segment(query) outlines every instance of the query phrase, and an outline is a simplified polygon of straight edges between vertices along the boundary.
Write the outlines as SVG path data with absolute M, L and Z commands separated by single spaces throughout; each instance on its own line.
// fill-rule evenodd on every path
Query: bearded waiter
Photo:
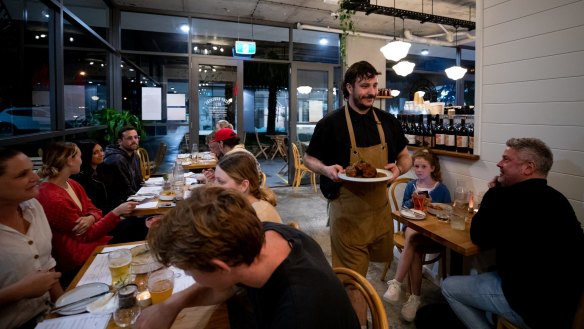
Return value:
M 311 141 L 304 157 L 304 163 L 312 170 L 321 175 L 320 187 L 323 194 L 329 201 L 329 211 L 333 267 L 340 266 L 350 268 L 366 276 L 370 261 L 391 262 L 393 243 L 393 233 L 387 189 L 387 185 L 411 168 L 412 161 L 406 147 L 407 143 L 399 122 L 393 115 L 373 107 L 378 87 L 378 71 L 368 62 L 362 61 L 351 65 L 344 76 L 343 87 L 343 94 L 349 104 L 331 113 L 317 123 Z M 370 183 L 341 181 L 338 176 L 349 165 L 362 159 L 377 168 L 384 168 L 392 172 L 393 176 L 389 181 Z M 357 309 L 363 309 L 357 313 L 363 326 L 365 323 L 365 303 L 358 293 L 354 293 L 352 300 Z

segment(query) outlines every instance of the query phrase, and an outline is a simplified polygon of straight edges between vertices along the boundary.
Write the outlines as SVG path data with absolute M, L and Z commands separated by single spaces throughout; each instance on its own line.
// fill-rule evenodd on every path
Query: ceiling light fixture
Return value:
M 410 46 L 411 48 L 411 43 L 396 40 L 396 30 L 395 21 L 396 19 L 394 15 L 394 29 L 393 31 L 394 37 L 393 41 L 390 42 L 381 48 L 380 49 L 386 59 L 391 60 L 396 62 L 402 59 L 407 56 Z M 404 25 L 404 20 L 402 17 L 402 30 L 405 30 Z M 394 1 L 394 9 L 395 7 L 395 0 Z
M 297 89 L 298 93 L 303 94 L 308 94 L 312 91 L 312 87 L 310 86 L 298 86 Z
M 427 49 L 422 49 L 420 53 L 420 54 L 425 56 L 429 54 L 429 50 Z
M 390 93 L 392 97 L 396 97 L 399 96 L 400 92 L 399 90 L 392 89 Z
M 183 24 L 180 26 L 180 30 L 185 33 L 188 33 L 190 29 L 189 25 L 185 24 Z
M 412 73 L 415 66 L 415 63 L 414 63 L 407 61 L 401 61 L 392 67 L 395 72 L 399 75 L 404 77 Z
M 328 40 L 326 38 L 322 38 L 319 40 L 319 44 L 324 46 L 325 45 L 329 44 L 328 43 Z
M 445 72 L 449 79 L 456 80 L 463 78 L 467 71 L 467 69 L 460 66 L 461 56 L 461 52 L 459 47 L 457 47 L 457 27 L 455 27 L 454 40 L 456 52 L 456 65 L 451 67 L 447 69 L 445 69 Z

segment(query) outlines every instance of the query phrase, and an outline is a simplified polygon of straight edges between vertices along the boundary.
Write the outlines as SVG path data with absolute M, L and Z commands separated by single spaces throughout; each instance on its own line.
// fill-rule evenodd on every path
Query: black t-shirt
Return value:
M 349 165 L 351 144 L 345 116 L 344 107 L 330 113 L 318 122 L 307 150 L 308 154 L 320 160 L 327 166 L 337 164 L 345 168 Z M 407 146 L 408 142 L 404 135 L 401 125 L 397 119 L 389 113 L 376 108 L 373 108 L 382 126 L 388 148 L 388 157 L 385 163 L 391 163 L 395 162 L 399 153 Z M 372 110 L 362 115 L 351 109 L 349 111 L 354 131 L 357 147 L 367 147 L 379 144 L 380 140 L 376 122 Z M 341 183 L 335 183 L 326 177 L 321 176 L 320 181 L 321 191 L 326 198 L 333 199 L 337 197 Z
M 269 222 L 264 222 L 264 231 L 273 230 L 283 236 L 289 243 L 292 249 L 287 258 L 282 262 L 262 288 L 245 287 L 252 306 L 258 328 L 265 329 L 271 328 L 278 329 L 358 329 L 359 325 L 357 318 L 343 286 L 333 271 L 318 243 L 301 231 L 285 225 Z

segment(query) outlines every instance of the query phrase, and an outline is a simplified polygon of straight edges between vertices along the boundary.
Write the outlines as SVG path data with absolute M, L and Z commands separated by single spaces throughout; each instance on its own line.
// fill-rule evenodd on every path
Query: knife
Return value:
M 109 290 L 84 298 L 83 298 L 65 305 L 60 306 L 51 310 L 50 313 L 54 313 L 70 307 L 76 305 L 89 301 L 93 299 L 104 295 L 110 292 Z

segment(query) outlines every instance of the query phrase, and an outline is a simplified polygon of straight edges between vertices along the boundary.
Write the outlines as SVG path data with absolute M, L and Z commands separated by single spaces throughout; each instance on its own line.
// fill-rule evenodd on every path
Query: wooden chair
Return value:
M 150 178 L 151 173 L 149 156 L 147 150 L 143 148 L 138 148 L 137 153 L 138 156 L 140 161 L 140 167 L 143 179 L 146 180 Z
M 316 173 L 311 170 L 305 166 L 302 162 L 298 148 L 295 143 L 291 143 L 294 159 L 294 164 L 295 172 L 294 176 L 293 185 L 297 190 L 300 185 L 302 177 L 305 173 L 309 173 L 311 180 L 311 184 L 313 187 L 315 192 L 317 192 L 316 177 Z
M 263 172 L 260 173 L 261 177 L 260 187 L 261 185 L 261 187 L 265 187 L 267 182 L 267 178 L 265 173 Z
M 436 246 L 429 247 L 424 250 L 424 258 L 423 265 L 429 264 L 440 261 L 441 276 L 446 279 L 445 246 L 436 245 Z M 402 200 L 403 192 L 407 183 L 411 180 L 411 178 L 403 177 L 395 180 L 389 187 L 389 194 L 391 197 L 391 203 L 392 211 L 401 209 L 401 202 L 398 202 L 398 195 L 400 201 Z M 405 226 L 394 219 L 393 221 L 395 230 L 394 235 L 394 246 L 401 252 L 403 250 L 405 243 L 405 235 L 402 229 Z M 381 281 L 385 281 L 386 274 L 391 264 L 388 262 L 385 266 L 380 279 Z M 426 260 L 425 257 L 426 254 L 435 254 L 435 256 L 430 259 Z M 397 188 L 399 192 L 395 192 Z
M 156 152 L 154 161 L 151 161 L 150 164 L 151 173 L 152 175 L 156 174 L 159 170 L 161 165 L 162 164 L 167 151 L 167 144 L 164 142 L 160 142 L 160 143 Z
M 259 138 L 258 130 L 259 129 L 255 128 L 255 133 L 256 139 L 258 146 L 259 150 L 255 155 L 256 159 L 259 155 L 263 154 L 267 161 L 268 159 L 269 161 L 269 157 L 266 151 L 270 149 L 271 145 L 267 144 L 261 142 Z
M 496 329 L 522 329 L 508 320 L 500 316 L 498 316 L 497 319 L 497 324 Z
M 351 287 L 358 290 L 363 296 L 368 306 L 372 322 L 372 329 L 389 329 L 389 323 L 384 306 L 376 290 L 367 279 L 355 271 L 347 268 L 339 267 L 335 267 L 333 270 L 344 286 L 347 288 Z

